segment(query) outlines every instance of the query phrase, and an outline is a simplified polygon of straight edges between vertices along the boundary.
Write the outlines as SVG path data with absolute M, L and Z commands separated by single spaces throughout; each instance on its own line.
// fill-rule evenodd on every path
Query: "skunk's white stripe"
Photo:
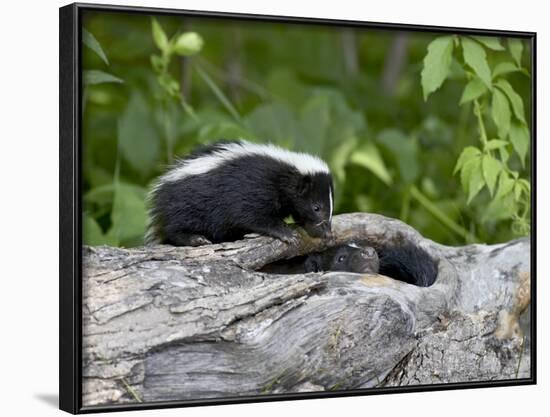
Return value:
M 329 196 L 330 208 L 329 217 L 329 221 L 330 223 L 332 219 L 333 207 L 332 189 L 332 188 L 333 187 L 329 186 Z
M 330 174 L 330 171 L 326 163 L 319 158 L 310 154 L 294 152 L 286 150 L 271 144 L 263 145 L 251 143 L 243 140 L 239 142 L 225 144 L 221 145 L 219 149 L 210 154 L 192 159 L 182 160 L 178 166 L 168 172 L 161 178 L 161 182 L 166 182 L 177 181 L 192 175 L 204 174 L 218 167 L 226 162 L 240 157 L 254 155 L 265 156 L 282 162 L 292 166 L 304 175 L 322 173 Z

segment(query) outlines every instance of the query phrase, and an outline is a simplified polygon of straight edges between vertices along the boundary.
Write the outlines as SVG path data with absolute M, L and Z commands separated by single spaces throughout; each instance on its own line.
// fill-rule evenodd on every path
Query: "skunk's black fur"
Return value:
M 376 251 L 371 247 L 360 247 L 351 243 L 350 245 L 341 245 L 333 247 L 321 252 L 315 252 L 285 260 L 277 261 L 268 265 L 261 269 L 262 272 L 282 274 L 296 274 L 312 272 L 337 271 L 341 271 L 361 273 L 378 273 L 379 267 L 379 260 Z
M 336 271 L 343 271 L 361 273 L 378 273 L 379 269 L 379 259 L 374 248 L 367 246 L 360 247 L 354 244 L 341 245 L 330 248 L 322 252 L 311 253 L 305 258 L 304 265 L 305 272 Z
M 388 244 L 380 245 L 375 245 L 380 261 L 379 273 L 410 284 L 425 287 L 431 286 L 435 282 L 438 272 L 438 262 L 431 257 L 424 249 L 409 243 L 405 243 L 400 245 L 392 245 Z
M 248 233 L 265 234 L 290 243 L 297 241 L 298 233 L 283 221 L 289 215 L 313 237 L 329 237 L 332 214 L 333 188 L 331 175 L 325 163 L 310 155 L 288 152 L 270 145 L 256 145 L 243 141 L 221 141 L 214 144 L 200 148 L 178 163 L 159 179 L 149 196 L 151 221 L 146 241 L 164 243 L 180 246 L 190 246 L 236 240 Z
M 408 243 L 396 246 L 388 244 L 375 244 L 376 250 L 367 243 L 356 244 L 352 243 L 333 247 L 321 252 L 316 252 L 286 260 L 275 262 L 263 268 L 262 272 L 285 274 L 294 274 L 310 272 L 341 271 L 360 273 L 378 273 L 411 284 L 424 287 L 432 285 L 436 281 L 438 270 L 438 263 L 425 251 L 421 248 Z

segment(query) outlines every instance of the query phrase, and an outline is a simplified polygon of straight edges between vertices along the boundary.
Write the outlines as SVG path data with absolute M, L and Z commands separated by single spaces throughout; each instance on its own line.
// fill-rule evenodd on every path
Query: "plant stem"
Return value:
M 210 77 L 198 64 L 194 66 L 198 74 L 214 94 L 232 117 L 240 124 L 242 122 L 240 114 L 238 112 L 231 102 L 222 91 Z
M 416 199 L 426 210 L 447 227 L 455 233 L 463 238 L 467 242 L 473 242 L 477 241 L 476 237 L 470 232 L 459 225 L 453 220 L 450 218 L 441 210 L 426 197 L 421 192 L 416 186 L 412 185 L 410 189 L 410 193 L 412 197 Z

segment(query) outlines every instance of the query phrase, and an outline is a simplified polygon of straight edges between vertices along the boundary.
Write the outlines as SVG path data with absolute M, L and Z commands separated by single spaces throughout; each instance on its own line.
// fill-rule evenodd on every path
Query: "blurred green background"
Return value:
M 427 237 L 445 244 L 492 243 L 504 241 L 529 233 L 530 157 L 520 110 L 530 121 L 530 53 L 527 41 L 509 42 L 498 38 L 472 40 L 473 46 L 458 36 L 435 42 L 443 34 L 326 27 L 311 25 L 166 16 L 96 12 L 86 12 L 83 21 L 83 163 L 84 243 L 94 245 L 136 246 L 142 244 L 147 221 L 146 196 L 150 184 L 177 157 L 186 155 L 194 146 L 223 138 L 275 143 L 287 148 L 317 154 L 328 162 L 334 175 L 336 192 L 335 213 L 362 211 L 403 219 Z M 522 103 L 509 91 L 507 99 L 496 86 L 483 87 L 488 64 L 493 80 L 504 79 Z M 454 172 L 460 155 L 463 164 Z M 467 156 L 479 162 L 469 163 Z

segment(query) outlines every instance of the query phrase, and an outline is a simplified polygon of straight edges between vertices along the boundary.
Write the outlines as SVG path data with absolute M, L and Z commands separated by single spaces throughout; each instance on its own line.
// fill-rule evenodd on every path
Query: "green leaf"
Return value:
M 452 60 L 453 44 L 453 38 L 450 36 L 436 38 L 428 46 L 427 53 L 423 62 L 424 63 L 421 75 L 421 82 L 424 98 L 426 100 L 430 94 L 439 88 L 448 76 Z
M 481 158 L 477 158 L 472 160 L 465 164 L 464 169 L 469 165 L 468 169 L 469 173 L 468 196 L 467 203 L 468 205 L 473 199 L 481 190 L 485 184 L 481 164 Z
M 336 120 L 332 119 L 330 98 L 324 94 L 319 94 L 311 97 L 306 101 L 300 110 L 299 115 L 299 121 L 300 133 L 296 138 L 298 148 L 318 155 L 322 155 L 326 145 L 328 133 L 331 124 L 336 124 Z M 346 132 L 351 136 L 354 132 Z
M 245 123 L 246 128 L 256 137 L 265 141 L 281 145 L 287 144 L 291 148 L 295 148 L 295 141 L 299 134 L 297 123 L 295 117 L 295 113 L 290 110 L 288 106 L 280 102 L 261 104 L 255 107 L 253 111 L 246 116 Z
M 163 89 L 168 95 L 176 98 L 180 96 L 180 87 L 179 82 L 175 79 L 168 73 L 162 73 L 156 77 L 160 85 Z
M 508 193 L 507 195 L 501 198 L 497 199 L 493 199 L 488 205 L 482 216 L 481 221 L 484 222 L 495 222 L 503 220 L 508 219 L 516 213 L 518 208 L 517 204 L 514 200 L 514 196 L 512 193 Z
M 82 41 L 86 46 L 92 50 L 102 59 L 105 64 L 109 65 L 109 61 L 99 42 L 97 40 L 89 31 L 82 27 Z
M 359 149 L 352 154 L 351 158 L 351 162 L 367 169 L 387 185 L 391 185 L 393 181 L 391 176 L 376 146 L 372 142 L 367 142 Z
M 468 38 L 461 38 L 464 59 L 467 65 L 474 70 L 474 71 L 490 90 L 492 88 L 491 79 L 491 72 L 487 60 L 485 51 L 481 45 Z
M 464 90 L 462 96 L 460 100 L 460 105 L 471 101 L 478 98 L 487 91 L 487 88 L 483 82 L 479 77 L 475 77 L 469 81 Z
M 481 155 L 481 151 L 477 148 L 472 146 L 467 146 L 462 152 L 457 161 L 456 165 L 454 169 L 453 174 L 454 175 L 459 171 L 461 170 L 465 163 Z
M 471 37 L 481 43 L 488 48 L 495 51 L 502 51 L 506 49 L 502 46 L 502 45 L 497 37 L 487 37 L 477 36 L 473 36 Z
M 502 170 L 499 177 L 499 183 L 497 192 L 494 198 L 495 200 L 500 199 L 504 197 L 513 190 L 513 189 L 515 182 L 514 180 L 510 178 L 506 171 Z
M 402 181 L 407 184 L 413 183 L 417 178 L 420 172 L 418 151 L 418 143 L 416 139 L 408 136 L 399 130 L 395 129 L 386 129 L 381 131 L 377 137 L 377 141 L 383 148 L 391 153 L 391 156 L 397 164 Z
M 492 109 L 492 116 L 498 129 L 498 133 L 500 138 L 506 138 L 510 129 L 511 117 L 511 112 L 509 103 L 505 95 L 499 90 L 495 89 L 493 92 Z
M 504 140 L 497 139 L 494 139 L 490 140 L 485 144 L 484 149 L 485 151 L 489 151 L 497 149 L 504 147 L 508 145 L 508 142 Z
M 111 215 L 111 221 L 112 225 L 111 234 L 117 237 L 122 244 L 127 243 L 137 243 L 141 242 L 146 229 L 147 219 L 147 214 L 145 202 L 145 192 L 140 193 L 136 192 L 135 187 L 129 187 L 123 184 L 118 184 L 115 188 L 114 200 Z
M 152 66 L 155 71 L 155 72 L 159 73 L 163 72 L 166 67 L 169 63 L 169 58 L 166 54 L 165 56 L 164 54 L 160 56 L 155 54 L 150 55 L 151 64 Z
M 506 95 L 511 103 L 514 114 L 520 121 L 525 122 L 525 115 L 523 102 L 521 96 L 519 96 L 508 81 L 503 79 L 499 79 L 496 83 L 496 86 L 502 90 Z
M 169 52 L 169 42 L 166 34 L 156 19 L 152 17 L 152 34 L 154 41 L 156 45 L 163 53 L 168 54 Z
M 510 157 L 510 153 L 509 153 L 507 148 L 506 147 L 502 147 L 498 149 L 500 158 L 503 163 L 507 163 Z
M 83 238 L 84 244 L 89 245 L 100 245 L 104 243 L 103 233 L 101 229 L 95 220 L 90 216 L 84 213 L 83 218 Z
M 523 44 L 521 40 L 519 39 L 510 38 L 509 40 L 508 38 L 508 48 L 512 56 L 518 67 L 521 67 L 521 63 L 523 48 Z
M 521 198 L 521 194 L 522 194 L 524 190 L 519 181 L 516 181 L 514 187 L 514 194 L 516 202 L 520 200 Z
M 524 167 L 525 163 L 525 158 L 527 154 L 529 148 L 530 140 L 530 133 L 528 128 L 526 125 L 515 122 L 512 122 L 510 129 L 510 141 L 515 151 L 520 158 L 521 162 Z
M 123 80 L 113 75 L 100 70 L 83 70 L 83 79 L 84 85 L 94 85 L 106 83 L 123 83 Z
M 119 147 L 122 155 L 130 164 L 135 170 L 143 175 L 150 173 L 157 163 L 160 153 L 160 141 L 152 119 L 150 109 L 142 95 L 134 91 L 125 110 L 119 121 L 118 132 Z
M 464 192 L 468 194 L 467 204 L 469 204 L 472 200 L 479 192 L 483 187 L 485 183 L 483 178 L 481 166 L 481 157 L 476 157 L 465 162 L 461 170 L 461 181 Z
M 524 187 L 526 192 L 529 193 L 530 193 L 531 188 L 530 183 L 528 180 L 524 179 L 519 179 L 519 183 Z
M 481 158 L 479 156 L 466 160 L 460 170 L 460 174 L 461 184 L 465 193 L 469 193 L 470 182 L 470 178 L 473 171 L 476 167 L 480 168 Z
M 495 66 L 492 77 L 494 79 L 502 75 L 506 74 L 520 71 L 520 69 L 514 63 L 510 62 L 501 62 Z
M 495 188 L 498 176 L 502 169 L 502 164 L 497 160 L 493 157 L 489 155 L 484 155 L 482 161 L 482 165 L 483 177 L 491 195 L 493 195 Z
M 351 153 L 357 144 L 357 137 L 351 137 L 350 139 L 342 141 L 340 145 L 331 153 L 331 157 L 329 163 L 331 171 L 334 175 L 335 179 L 341 183 L 345 182 L 346 176 L 345 168 L 350 158 Z
M 201 51 L 203 46 L 204 42 L 201 36 L 194 32 L 188 32 L 184 33 L 178 37 L 174 45 L 173 50 L 178 54 L 182 56 L 188 56 L 196 54 Z

